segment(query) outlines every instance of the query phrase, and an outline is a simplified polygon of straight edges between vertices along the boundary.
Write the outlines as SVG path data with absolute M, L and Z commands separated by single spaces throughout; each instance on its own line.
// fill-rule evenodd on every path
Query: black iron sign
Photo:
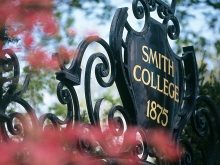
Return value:
M 117 70 L 116 83 L 125 107 L 133 118 L 133 122 L 138 124 L 146 128 L 161 127 L 171 130 L 173 126 L 174 119 L 181 107 L 184 97 L 184 85 L 185 81 L 184 76 L 185 73 L 184 68 L 184 61 L 183 57 L 177 56 L 170 47 L 168 40 L 168 35 L 170 39 L 177 39 L 179 35 L 180 30 L 178 21 L 174 15 L 175 9 L 175 1 L 169 6 L 163 2 L 158 0 L 159 1 L 140 1 L 143 6 L 138 6 L 138 1 L 133 1 L 132 5 L 134 14 L 137 19 L 141 19 L 145 17 L 145 23 L 141 32 L 138 32 L 133 29 L 127 21 L 127 8 L 118 9 L 113 20 L 110 36 L 110 44 L 114 52 L 117 63 Z M 156 10 L 159 16 L 164 21 L 161 23 L 150 17 L 150 12 Z M 122 39 L 123 33 L 126 29 L 127 35 L 125 41 Z M 192 56 L 192 68 L 196 68 L 195 61 Z M 168 25 L 168 22 L 172 22 L 173 25 Z M 191 92 L 195 94 L 195 90 L 191 91 Z M 191 71 L 187 72 L 192 75 Z M 127 87 L 123 87 L 125 83 Z
M 173 52 L 170 48 L 167 39 L 166 29 L 165 26 L 161 26 L 157 21 L 151 19 L 150 23 L 150 27 L 146 34 L 142 35 L 136 35 L 132 32 L 128 34 L 127 40 L 128 44 L 128 60 L 129 76 L 134 93 L 134 100 L 135 100 L 138 112 L 138 119 L 141 125 L 148 127 L 152 127 L 158 125 L 170 128 L 174 117 L 178 109 L 181 101 L 182 80 L 182 65 L 178 57 Z

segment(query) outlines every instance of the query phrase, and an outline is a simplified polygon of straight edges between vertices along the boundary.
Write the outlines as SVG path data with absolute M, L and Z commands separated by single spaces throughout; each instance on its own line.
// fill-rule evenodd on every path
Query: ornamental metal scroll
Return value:
M 0 96 L 0 133 L 1 143 L 12 143 L 10 135 L 23 135 L 23 141 L 27 140 L 37 132 L 42 132 L 48 129 L 52 129 L 59 135 L 64 128 L 73 130 L 74 134 L 68 134 L 68 139 L 73 139 L 68 145 L 67 151 L 71 151 L 73 158 L 76 153 L 93 164 L 142 164 L 146 165 L 161 164 L 219 164 L 218 153 L 220 145 L 220 116 L 218 110 L 209 98 L 205 96 L 198 96 L 198 73 L 195 55 L 193 47 L 183 47 L 183 56 L 177 56 L 172 50 L 169 45 L 168 38 L 173 39 L 178 39 L 180 32 L 180 27 L 177 19 L 174 15 L 175 11 L 176 1 L 173 0 L 170 6 L 160 0 L 133 0 L 132 7 L 134 15 L 138 19 L 144 19 L 145 23 L 143 29 L 139 32 L 134 30 L 127 20 L 128 14 L 127 12 L 128 8 L 122 8 L 117 10 L 113 19 L 110 31 L 109 43 L 98 37 L 88 37 L 79 44 L 76 55 L 75 55 L 69 68 L 64 65 L 64 61 L 58 53 L 54 54 L 60 64 L 60 71 L 56 72 L 56 79 L 60 81 L 57 87 L 57 96 L 60 103 L 66 105 L 66 117 L 63 121 L 57 116 L 51 113 L 44 114 L 38 118 L 33 108 L 25 100 L 21 98 L 21 94 L 27 89 L 31 77 L 27 75 L 22 87 L 16 90 L 20 76 L 19 63 L 15 54 L 12 50 L 2 50 L 0 62 L 0 83 L 1 87 Z M 92 103 L 91 80 L 92 67 L 97 58 L 102 61 L 95 66 L 95 77 L 100 87 L 105 88 L 109 88 L 115 82 L 121 98 L 123 105 L 116 105 L 109 110 L 108 117 L 108 131 L 103 131 L 101 127 L 100 116 L 100 107 L 104 98 L 97 99 L 94 106 Z M 99 52 L 91 54 L 86 64 L 84 84 L 85 90 L 85 97 L 90 123 L 81 122 L 79 100 L 74 86 L 81 85 L 81 67 L 82 59 L 87 48 L 93 41 L 99 44 L 106 50 L 106 55 Z M 172 146 L 171 140 L 183 147 L 182 153 L 178 153 L 178 160 L 173 161 L 166 159 L 166 155 L 161 155 L 156 146 L 149 145 L 153 135 L 149 133 L 152 129 L 159 130 L 163 129 L 169 132 L 171 136 L 165 142 Z M 6 109 L 12 101 L 18 103 L 26 110 L 30 120 L 27 120 L 24 115 L 18 112 L 7 114 Z M 117 150 L 105 140 L 107 136 L 116 137 L 123 137 L 122 144 Z M 160 23 L 150 17 L 150 13 L 156 10 L 163 23 Z M 101 150 L 98 155 L 94 153 L 94 148 L 97 148 L 97 143 Z M 120 112 L 124 119 L 115 116 L 116 111 Z M 127 31 L 126 40 L 122 38 L 124 31 Z M 14 119 L 20 120 L 20 124 L 14 124 Z M 45 120 L 50 120 L 52 124 L 47 124 Z M 96 145 L 92 142 L 90 138 L 96 141 Z M 150 157 L 155 159 L 155 161 L 149 161 Z M 108 80 L 102 80 L 106 76 Z M 80 164 L 89 164 L 84 162 Z M 170 21 L 172 25 L 168 24 Z M 163 146 L 160 147 L 164 150 Z

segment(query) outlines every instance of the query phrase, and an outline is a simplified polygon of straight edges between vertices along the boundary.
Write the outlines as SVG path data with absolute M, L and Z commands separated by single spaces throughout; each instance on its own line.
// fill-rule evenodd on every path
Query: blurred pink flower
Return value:
M 25 45 L 29 47 L 34 43 L 34 39 L 32 35 L 28 32 L 23 34 L 25 35 L 24 36 L 23 41 Z
M 67 31 L 68 35 L 73 36 L 77 35 L 76 34 L 76 30 L 74 28 L 71 28 L 67 29 Z
M 33 135 L 27 139 L 23 142 L 17 143 L 10 141 L 7 143 L 0 143 L 0 164 L 28 164 L 35 165 L 48 164 L 52 165 L 73 164 L 82 164 L 101 165 L 105 162 L 92 153 L 83 151 L 93 147 L 94 141 L 96 141 L 103 145 L 105 150 L 105 154 L 109 156 L 109 158 L 113 157 L 122 159 L 127 160 L 126 164 L 138 164 L 138 159 L 130 152 L 123 152 L 121 153 L 117 145 L 115 145 L 116 141 L 111 141 L 114 138 L 111 138 L 110 143 L 107 142 L 111 134 L 108 130 L 103 132 L 98 128 L 92 126 L 84 125 L 85 126 L 76 124 L 73 129 L 68 129 L 57 132 L 56 131 L 47 129 L 39 134 Z M 148 145 L 156 149 L 157 153 L 159 153 L 164 159 L 169 161 L 174 162 L 179 160 L 178 154 L 182 151 L 180 147 L 177 151 L 178 144 L 170 141 L 170 135 L 167 131 L 158 129 L 154 129 L 146 131 L 146 135 L 148 136 L 147 141 Z M 136 133 L 135 128 L 128 128 L 126 132 L 124 145 L 131 146 L 136 144 Z M 72 149 L 76 146 L 76 150 Z M 79 146 L 77 145 L 82 144 Z
M 177 162 L 179 159 L 180 154 L 182 151 L 182 147 L 177 144 L 176 142 L 172 141 L 171 136 L 171 135 L 167 130 L 163 129 L 150 129 L 146 131 L 147 137 L 148 135 L 148 139 L 147 141 L 150 146 L 154 148 L 155 148 L 159 155 L 165 159 L 170 161 L 173 162 Z

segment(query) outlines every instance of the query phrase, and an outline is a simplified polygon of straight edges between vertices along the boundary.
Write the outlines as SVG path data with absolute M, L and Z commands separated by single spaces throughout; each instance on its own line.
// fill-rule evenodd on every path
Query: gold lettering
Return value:
M 163 92 L 163 89 L 160 89 L 160 75 L 157 75 L 157 89 L 159 92 Z
M 157 54 L 156 50 L 153 54 L 153 52 L 151 48 L 150 49 L 150 60 L 151 58 L 153 65 L 156 61 L 156 67 L 158 68 Z M 149 61 L 149 63 L 150 63 L 150 62 Z
M 157 86 L 153 86 L 154 78 L 154 72 L 151 72 L 151 87 L 155 89 L 157 88 Z
M 172 68 L 172 77 L 174 77 L 174 62 L 172 60 L 172 65 L 170 64 L 171 62 L 171 60 L 169 60 L 169 65 L 168 69 L 169 69 L 168 73 L 170 76 L 170 71 Z
M 169 117 L 168 119 L 168 115 L 169 111 L 165 108 L 163 107 L 155 101 L 148 100 L 147 103 L 147 112 L 146 116 L 153 120 L 157 120 L 157 123 L 160 124 L 165 127 L 168 123 Z M 160 110 L 158 115 L 158 109 Z M 162 115 L 162 119 L 161 117 Z M 165 118 L 165 122 L 164 120 Z
M 147 46 L 143 46 L 142 49 L 142 51 L 145 56 L 145 59 L 143 55 L 142 57 L 142 59 L 144 62 L 148 62 L 149 60 L 149 56 L 145 51 L 146 48 L 148 51 L 148 47 Z
M 164 91 L 163 89 L 164 94 L 168 96 L 168 85 L 167 87 L 168 80 L 164 78 L 163 77 L 164 81 Z M 167 92 L 166 90 L 167 88 Z
M 168 59 L 166 56 L 162 55 L 162 57 L 164 60 L 164 72 L 166 72 L 166 62 Z
M 136 71 L 138 67 L 141 71 L 141 66 L 137 65 L 136 65 L 133 70 L 133 73 L 134 79 L 138 82 L 142 81 L 141 80 L 141 78 L 138 79 L 136 75 Z
M 175 96 L 174 100 L 177 102 L 179 102 L 179 99 L 177 99 L 179 88 L 178 86 L 175 86 Z
M 149 85 L 150 81 L 150 74 L 148 70 L 147 69 L 143 69 L 142 74 L 142 81 L 145 85 Z M 144 78 L 144 73 L 147 72 L 148 76 L 148 81 L 146 82 Z
M 171 83 L 169 85 L 169 94 L 170 98 L 172 98 L 173 100 L 175 93 L 173 89 L 172 91 L 172 95 L 171 92 L 171 86 L 172 86 L 174 90 L 174 85 L 175 84 Z
M 138 65 L 136 65 L 133 69 L 133 76 L 136 82 L 141 82 L 145 85 L 149 85 L 151 88 L 155 89 L 160 92 L 174 100 L 175 102 L 179 102 L 179 87 L 174 84 L 173 82 L 169 82 L 169 80 L 165 78 L 159 77 L 162 75 L 158 74 L 157 73 L 157 78 L 155 74 L 155 73 L 150 70 L 150 72 L 147 68 L 143 68 L 143 70 L 142 71 L 142 66 Z M 145 62 L 154 64 L 158 69 L 162 70 L 167 74 L 172 75 L 170 76 L 174 77 L 175 67 L 174 61 L 173 61 L 164 55 L 157 52 L 147 46 L 143 45 L 145 46 L 142 46 L 142 60 Z M 150 118 L 155 118 L 155 116 L 151 116 L 150 113 L 149 111 L 146 116 L 150 116 L 152 117 Z M 165 115 L 163 111 L 161 111 L 159 116 L 163 114 Z M 157 122 L 159 123 L 161 122 L 158 118 Z M 166 125 L 167 121 L 163 124 L 162 122 L 162 125 Z

